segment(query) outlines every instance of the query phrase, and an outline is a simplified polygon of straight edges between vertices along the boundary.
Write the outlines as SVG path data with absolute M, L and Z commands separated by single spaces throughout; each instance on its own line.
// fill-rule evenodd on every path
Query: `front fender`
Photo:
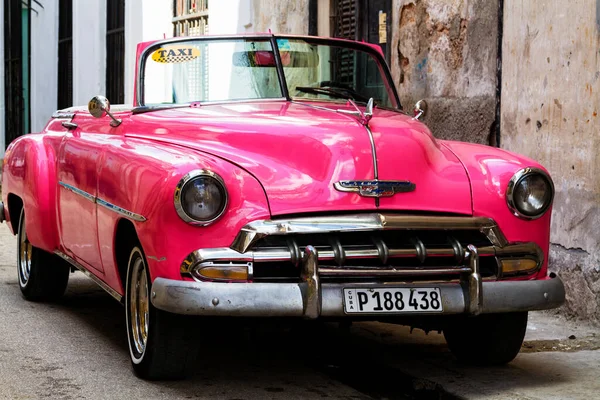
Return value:
M 552 207 L 541 218 L 534 220 L 524 220 L 514 215 L 507 206 L 506 197 L 506 191 L 509 181 L 518 170 L 528 167 L 535 167 L 546 171 L 540 164 L 528 158 L 500 149 L 487 146 L 465 143 L 446 141 L 439 141 L 445 146 L 455 153 L 464 165 L 471 183 L 473 215 L 493 218 L 499 226 L 509 242 L 535 242 L 544 252 L 544 262 L 536 278 L 544 278 L 547 274 L 548 258 Z
M 6 214 L 8 225 L 15 234 L 12 227 L 17 225 L 19 221 L 11 221 L 11 216 L 19 215 L 9 209 L 8 195 L 16 195 L 23 201 L 26 217 L 26 230 L 29 241 L 35 246 L 44 250 L 51 252 L 58 248 L 59 244 L 56 209 L 56 148 L 61 139 L 59 136 L 43 134 L 28 134 L 17 139 L 10 144 L 6 151 L 3 168 L 2 181 L 2 195 L 5 207 L 7 207 Z

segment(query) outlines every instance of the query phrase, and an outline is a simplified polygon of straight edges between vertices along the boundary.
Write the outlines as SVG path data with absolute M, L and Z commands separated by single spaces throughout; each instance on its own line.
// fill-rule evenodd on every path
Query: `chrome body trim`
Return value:
M 54 112 L 51 117 L 53 119 L 61 119 L 65 118 L 66 119 L 70 119 L 74 118 L 75 114 L 76 113 L 70 112 L 63 112 L 59 110 Z
M 145 222 L 147 219 L 143 216 L 139 214 L 130 211 L 115 205 L 99 198 L 96 198 L 96 203 L 101 206 L 121 215 L 138 222 Z
M 199 226 L 207 226 L 214 222 L 222 216 L 227 208 L 228 202 L 228 193 L 223 179 L 217 174 L 209 170 L 200 169 L 198 170 L 193 170 L 189 172 L 181 178 L 176 187 L 174 194 L 174 204 L 176 211 L 180 218 L 189 224 Z M 217 184 L 221 186 L 224 198 L 223 206 L 219 213 L 218 213 L 212 218 L 208 220 L 196 220 L 189 216 L 184 210 L 182 202 L 182 193 L 185 185 L 194 179 L 203 176 L 212 178 Z
M 0 223 L 6 221 L 5 210 L 5 209 L 4 205 L 2 201 L 0 201 Z
M 371 147 L 373 163 L 374 171 L 374 179 L 378 181 L 378 164 L 376 152 L 376 148 L 373 134 L 370 128 L 367 124 L 363 124 L 369 136 L 370 143 Z M 376 202 L 378 203 L 377 199 Z
M 260 317 L 312 317 L 313 307 L 309 306 L 307 282 L 295 283 L 231 283 L 197 282 L 156 278 L 152 286 L 152 304 L 159 309 L 178 314 L 213 316 Z M 559 277 L 541 280 L 484 282 L 481 285 L 482 301 L 480 309 L 482 314 L 551 309 L 559 306 L 564 302 L 565 296 L 564 286 Z M 348 287 L 365 288 L 385 287 L 400 288 L 439 287 L 441 292 L 444 315 L 462 314 L 468 311 L 468 295 L 461 283 L 392 283 L 388 284 L 374 283 L 357 283 L 355 284 L 322 284 L 320 288 L 320 317 L 353 317 L 343 311 L 343 289 Z M 393 316 L 418 315 L 419 313 L 389 315 Z M 379 314 L 372 318 L 381 318 Z M 429 316 L 436 317 L 429 312 Z M 214 302 L 215 297 L 219 302 Z
M 55 250 L 53 253 L 60 257 L 79 270 L 91 279 L 110 295 L 118 301 L 121 302 L 122 296 L 99 278 L 84 267 L 72 258 L 59 250 Z
M 143 216 L 120 207 L 108 202 L 82 190 L 66 183 L 59 181 L 59 185 L 68 190 L 76 194 L 81 196 L 90 201 L 128 218 L 138 222 L 145 222 L 147 219 Z
M 59 185 L 68 190 L 78 195 L 79 195 L 92 202 L 96 202 L 96 197 L 93 195 L 75 187 L 71 185 L 65 183 L 61 181 L 59 181 Z
M 286 235 L 304 233 L 323 233 L 392 230 L 408 230 L 412 229 L 427 230 L 471 230 L 476 229 L 485 234 L 494 246 L 502 247 L 509 243 L 493 219 L 481 217 L 446 217 L 412 216 L 374 213 L 364 214 L 348 215 L 325 217 L 308 217 L 280 220 L 260 220 L 254 221 L 244 226 L 237 235 L 230 247 L 239 253 L 246 253 L 259 239 L 272 235 Z
M 538 168 L 528 167 L 520 170 L 515 173 L 509 182 L 506 191 L 506 201 L 509 208 L 513 215 L 526 220 L 534 220 L 542 217 L 551 206 L 554 198 L 555 190 L 553 182 L 548 173 Z M 534 174 L 539 174 L 548 182 L 551 192 L 551 196 L 549 202 L 539 214 L 534 216 L 526 215 L 520 212 L 514 201 L 514 189 L 522 179 Z

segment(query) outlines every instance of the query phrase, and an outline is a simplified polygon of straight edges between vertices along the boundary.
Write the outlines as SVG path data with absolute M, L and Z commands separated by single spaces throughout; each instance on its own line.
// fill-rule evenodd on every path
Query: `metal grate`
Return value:
M 125 53 L 124 30 L 125 4 L 124 0 L 107 0 L 107 20 L 106 49 L 107 60 L 106 75 L 106 97 L 112 102 L 116 104 L 120 104 L 124 103 L 124 61 Z
M 357 32 L 356 27 L 357 23 L 356 12 L 356 0 L 337 0 L 335 7 L 334 22 L 334 37 L 355 40 Z M 335 66 L 335 81 L 347 84 L 354 88 L 354 68 L 355 64 L 354 55 L 354 51 L 339 48 L 334 56 Z
M 57 105 L 59 109 L 66 108 L 72 106 L 73 101 L 73 66 L 72 43 L 72 0 L 60 0 L 59 5 L 59 25 L 58 48 L 58 84 Z
M 174 16 L 173 20 L 174 28 L 174 36 L 193 36 L 204 35 L 208 33 L 208 0 L 175 0 L 174 7 Z

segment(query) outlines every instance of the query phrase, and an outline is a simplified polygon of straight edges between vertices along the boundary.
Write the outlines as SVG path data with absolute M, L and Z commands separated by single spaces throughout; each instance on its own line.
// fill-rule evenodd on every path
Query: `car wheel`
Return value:
M 151 280 L 145 256 L 138 243 L 131 251 L 128 264 L 125 299 L 126 320 L 127 332 L 130 354 L 133 370 L 138 377 L 149 380 L 172 379 L 181 379 L 186 377 L 190 371 L 197 354 L 197 347 L 193 339 L 196 332 L 192 318 L 169 313 L 158 309 L 153 306 L 150 300 Z
M 474 317 L 457 317 L 444 328 L 444 335 L 451 351 L 459 361 L 467 364 L 485 366 L 506 364 L 514 359 L 520 351 L 526 331 L 528 315 L 527 311 L 514 313 L 494 314 L 487 314 Z
M 24 298 L 31 301 L 51 301 L 59 299 L 65 292 L 69 280 L 70 267 L 66 262 L 55 255 L 44 251 L 33 246 L 29 241 L 27 236 L 24 210 L 22 210 L 20 216 L 17 235 L 17 267 L 19 286 Z

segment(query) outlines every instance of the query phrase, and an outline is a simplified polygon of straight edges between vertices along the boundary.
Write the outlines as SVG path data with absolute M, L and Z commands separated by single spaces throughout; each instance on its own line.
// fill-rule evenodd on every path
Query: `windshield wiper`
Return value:
M 152 105 L 146 106 L 139 106 L 132 109 L 132 114 L 138 114 L 155 111 L 180 108 L 189 108 L 192 104 L 196 104 L 198 102 L 189 102 L 191 103 L 177 104 Z
M 350 98 L 356 101 L 367 103 L 369 98 L 362 95 L 354 90 L 349 88 L 337 87 L 309 87 L 297 86 L 296 90 L 307 93 L 314 94 L 320 94 L 329 96 L 335 98 L 346 99 Z

